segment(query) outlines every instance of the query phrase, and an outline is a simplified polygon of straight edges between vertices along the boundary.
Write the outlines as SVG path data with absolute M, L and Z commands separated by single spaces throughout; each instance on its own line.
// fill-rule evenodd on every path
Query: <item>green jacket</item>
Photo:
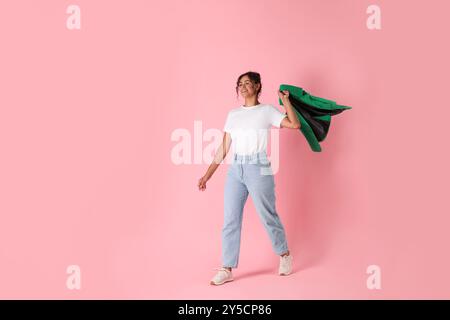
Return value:
M 351 109 L 351 107 L 341 105 L 337 105 L 334 101 L 318 97 L 311 95 L 301 88 L 285 84 L 281 84 L 279 90 L 281 91 L 285 90 L 289 91 L 289 99 L 301 124 L 300 129 L 308 142 L 312 150 L 319 153 L 321 149 L 319 142 L 323 141 L 327 135 L 331 121 L 331 116 L 338 114 L 347 109 Z M 280 98 L 279 101 L 280 105 L 283 105 L 282 100 Z

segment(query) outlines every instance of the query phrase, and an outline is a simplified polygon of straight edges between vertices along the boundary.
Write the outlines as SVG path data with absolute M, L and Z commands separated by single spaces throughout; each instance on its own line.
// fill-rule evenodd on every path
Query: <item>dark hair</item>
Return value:
M 260 84 L 260 87 L 257 93 L 257 98 L 260 95 L 262 87 L 260 74 L 256 72 L 250 71 L 240 75 L 237 80 L 236 87 L 237 98 L 239 98 L 239 90 L 238 92 L 239 86 L 239 81 L 240 81 L 242 77 L 247 76 L 249 77 L 251 81 L 255 84 Z

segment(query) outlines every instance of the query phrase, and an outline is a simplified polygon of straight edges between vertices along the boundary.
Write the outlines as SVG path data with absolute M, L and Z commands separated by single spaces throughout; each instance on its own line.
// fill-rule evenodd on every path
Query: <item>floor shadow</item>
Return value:
M 248 272 L 240 273 L 235 276 L 234 275 L 234 279 L 248 278 L 251 277 L 263 275 L 269 275 L 274 274 L 275 271 L 276 273 L 276 269 L 274 268 L 268 268 L 266 269 L 262 269 Z

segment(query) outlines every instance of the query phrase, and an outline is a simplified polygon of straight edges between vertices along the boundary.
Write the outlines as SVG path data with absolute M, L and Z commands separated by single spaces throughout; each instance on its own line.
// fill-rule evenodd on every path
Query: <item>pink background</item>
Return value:
M 76 0 L 8 1 L 0 3 L 0 214 L 0 298 L 54 298 L 223 299 L 404 298 L 450 298 L 449 215 L 448 188 L 450 154 L 448 150 L 449 101 L 440 97 L 448 93 L 449 75 L 448 17 L 450 6 L 447 1 L 366 0 L 318 1 L 202 1 L 99 1 Z M 279 106 L 276 91 L 280 83 L 296 84 L 315 94 L 354 108 L 334 117 L 322 153 L 313 153 L 299 131 L 280 129 L 280 168 L 275 176 L 278 211 L 284 223 L 295 264 L 295 273 L 288 277 L 276 276 L 278 260 L 249 197 L 244 215 L 240 264 L 234 282 L 217 288 L 208 284 L 220 262 L 223 192 L 227 163 L 218 169 L 204 192 L 198 191 L 197 181 L 206 171 L 208 163 L 175 165 L 171 160 L 171 132 L 184 127 L 193 135 L 194 121 L 202 121 L 203 129 L 222 128 L 228 111 L 243 102 L 236 99 L 235 84 L 238 75 L 251 69 L 261 73 L 263 85 L 261 101 Z M 81 30 L 66 29 L 66 7 L 72 3 L 81 6 Z M 373 3 L 381 7 L 382 30 L 368 30 L 366 8 Z M 81 267 L 82 290 L 68 290 L 66 268 L 73 264 Z M 381 268 L 381 290 L 368 290 L 366 268 L 373 263 Z

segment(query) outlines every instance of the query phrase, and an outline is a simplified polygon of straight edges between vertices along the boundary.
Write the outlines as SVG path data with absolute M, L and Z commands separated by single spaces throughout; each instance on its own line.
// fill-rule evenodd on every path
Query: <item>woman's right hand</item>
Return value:
M 200 191 L 204 191 L 206 188 L 206 182 L 209 180 L 204 176 L 199 179 L 198 186 Z

